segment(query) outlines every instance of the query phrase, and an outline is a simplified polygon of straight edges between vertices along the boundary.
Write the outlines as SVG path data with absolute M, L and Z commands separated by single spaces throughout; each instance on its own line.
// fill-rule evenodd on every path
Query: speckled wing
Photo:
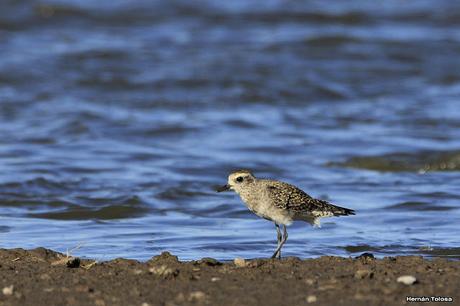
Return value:
M 273 201 L 274 205 L 281 209 L 291 211 L 298 214 L 307 214 L 316 217 L 336 216 L 354 214 L 353 210 L 337 206 L 334 205 L 326 201 L 313 198 L 303 191 L 295 186 L 282 182 L 274 181 L 267 185 L 268 192 Z

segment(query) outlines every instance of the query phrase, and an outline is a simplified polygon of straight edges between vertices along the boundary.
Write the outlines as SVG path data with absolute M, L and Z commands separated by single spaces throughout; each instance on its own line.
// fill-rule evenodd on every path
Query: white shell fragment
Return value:
M 414 276 L 410 275 L 405 275 L 397 278 L 397 282 L 402 283 L 406 285 L 410 285 L 414 284 L 417 280 Z

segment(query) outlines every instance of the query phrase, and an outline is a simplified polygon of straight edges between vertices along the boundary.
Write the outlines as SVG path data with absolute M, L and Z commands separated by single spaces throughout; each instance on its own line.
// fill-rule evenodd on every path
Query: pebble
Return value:
M 166 252 L 162 252 L 161 254 L 150 259 L 149 262 L 153 263 L 160 262 L 164 262 L 177 263 L 178 261 L 178 257 L 171 254 L 172 253 Z
M 104 300 L 102 299 L 96 299 L 94 303 L 95 303 L 96 306 L 105 306 L 106 304 Z
M 373 272 L 369 270 L 365 270 L 364 269 L 360 270 L 357 270 L 354 275 L 355 278 L 357 279 L 372 278 L 373 276 Z
M 308 295 L 306 299 L 307 303 L 313 303 L 317 301 L 317 297 L 314 295 Z
M 397 282 L 402 283 L 406 285 L 410 285 L 414 284 L 417 280 L 414 276 L 410 275 L 405 275 L 397 278 Z
M 318 290 L 322 291 L 326 291 L 331 290 L 336 288 L 337 287 L 333 284 L 324 284 L 326 285 L 322 285 L 318 287 Z
M 246 262 L 245 259 L 241 258 L 235 258 L 234 260 L 234 264 L 238 267 L 244 267 L 246 266 Z
M 71 258 L 66 262 L 66 266 L 69 268 L 79 268 L 81 263 L 80 259 L 76 257 L 75 258 Z
M 308 285 L 312 285 L 316 282 L 312 279 L 308 278 L 309 279 L 305 279 L 306 284 Z
M 212 277 L 211 280 L 211 282 L 216 282 L 221 280 L 221 278 L 217 277 Z
M 205 257 L 198 261 L 198 263 L 203 264 L 205 264 L 209 266 L 213 266 L 222 265 L 222 263 L 213 258 Z
M 14 285 L 13 287 L 13 285 L 9 285 L 11 286 L 5 287 L 3 288 L 2 291 L 5 296 L 9 296 L 13 294 Z
M 164 277 L 174 276 L 178 274 L 178 271 L 168 267 L 169 266 L 163 265 L 159 265 L 161 266 L 154 266 L 149 269 L 149 273 L 150 272 L 153 274 Z
M 257 268 L 263 265 L 264 265 L 263 261 L 259 260 L 252 260 L 246 264 L 248 265 L 246 266 L 253 268 Z
M 360 255 L 354 258 L 357 259 L 363 258 L 366 259 L 373 259 L 375 258 L 373 254 L 371 253 L 366 252 L 364 253 L 363 253 Z
M 206 296 L 206 294 L 204 292 L 200 291 L 194 291 L 189 294 L 188 300 L 190 301 L 194 301 L 199 302 L 205 300 Z

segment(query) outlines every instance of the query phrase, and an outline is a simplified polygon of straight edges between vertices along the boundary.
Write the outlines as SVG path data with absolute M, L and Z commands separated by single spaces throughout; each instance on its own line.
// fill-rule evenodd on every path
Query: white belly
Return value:
M 278 208 L 265 205 L 257 205 L 253 206 L 247 205 L 248 208 L 254 213 L 260 217 L 276 223 L 278 224 L 289 225 L 293 222 L 292 216 L 289 212 L 282 210 Z

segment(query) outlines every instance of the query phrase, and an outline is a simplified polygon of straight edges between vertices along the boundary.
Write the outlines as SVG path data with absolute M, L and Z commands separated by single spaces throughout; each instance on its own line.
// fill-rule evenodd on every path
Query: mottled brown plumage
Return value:
M 317 217 L 319 217 L 349 215 L 354 214 L 353 210 L 337 206 L 323 200 L 313 198 L 302 190 L 293 185 L 279 181 L 269 180 L 265 180 L 268 182 L 267 187 L 270 196 L 275 206 L 281 209 L 295 212 L 298 214 L 310 214 Z

